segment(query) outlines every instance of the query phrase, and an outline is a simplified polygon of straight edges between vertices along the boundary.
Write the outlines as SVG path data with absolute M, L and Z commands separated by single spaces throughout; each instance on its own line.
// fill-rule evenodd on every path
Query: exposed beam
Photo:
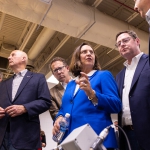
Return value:
M 122 10 L 124 6 L 120 6 L 112 15 L 114 17 L 116 17 Z
M 27 22 L 25 27 L 17 43 L 18 46 L 20 46 L 23 41 L 23 39 L 25 35 L 28 31 L 28 30 L 30 23 L 31 22 Z
M 3 12 L 1 17 L 0 24 L 0 30 L 1 30 L 3 25 L 6 14 L 4 13 Z
M 117 68 L 118 65 L 122 65 L 123 67 L 123 62 L 126 61 L 122 58 L 119 59 L 110 65 L 106 67 L 108 68 L 105 68 L 105 70 L 111 70 L 112 68 L 115 70 L 116 73 L 116 68 L 114 69 L 115 65 Z M 120 70 L 117 71 L 117 72 L 118 73 Z M 102 69 L 103 69 L 103 68 L 102 67 Z
M 76 5 L 74 5 L 74 1 L 70 0 L 54 0 L 53 2 L 52 9 L 50 10 L 42 24 L 42 25 L 46 27 L 63 33 L 69 35 L 73 37 L 76 37 L 93 21 L 93 7 L 88 6 L 80 3 L 76 3 Z M 89 41 L 108 47 L 113 47 L 114 45 L 114 36 L 119 32 L 123 30 L 131 29 L 135 31 L 138 35 L 140 37 L 142 37 L 141 42 L 141 44 L 145 53 L 147 53 L 147 45 L 148 33 L 145 32 L 140 30 L 129 24 L 114 18 L 101 12 L 96 9 L 95 10 L 95 18 L 96 22 L 88 32 L 82 36 L 82 39 Z M 10 14 L 21 19 L 27 20 L 38 24 L 40 20 L 43 13 L 47 7 L 48 6 L 40 1 L 34 0 L 29 0 L 23 1 L 25 0 L 13 1 L 8 1 L 0 0 L 2 7 L 0 7 L 0 11 L 1 11 L 7 14 Z M 20 9 L 22 5 L 22 3 L 26 3 L 26 8 L 22 14 L 22 9 Z M 58 9 L 60 13 L 56 13 L 57 11 Z M 32 7 L 34 9 L 29 9 Z M 33 7 L 33 6 L 37 6 L 38 7 Z M 75 7 L 70 7 L 70 6 L 74 6 Z M 110 23 L 111 21 L 111 25 L 110 27 Z M 28 15 L 31 14 L 33 15 Z
M 122 12 L 122 9 L 126 6 L 122 4 L 119 8 L 119 9 L 116 10 L 116 12 L 114 12 L 112 16 L 116 17 L 120 12 L 121 10 Z M 128 0 L 123 4 L 127 4 L 130 3 L 130 0 Z
M 131 16 L 126 19 L 127 22 L 129 23 L 130 22 L 140 14 L 136 12 L 134 12 Z
M 100 5 L 100 2 L 101 4 L 103 0 L 96 0 L 93 4 L 92 6 L 96 8 Z
M 30 38 L 35 30 L 37 26 L 37 24 L 33 23 L 30 28 L 25 38 L 24 39 L 24 40 L 19 48 L 19 49 L 23 51 L 26 45 L 30 39 Z
M 103 66 L 102 65 L 102 69 L 106 69 L 107 68 L 115 62 L 116 62 L 120 59 L 123 58 L 119 55 L 117 56 L 116 57 L 112 59 Z
M 141 22 L 137 27 L 137 28 L 141 28 L 142 27 L 146 24 L 148 23 L 144 20 L 144 21 Z
M 59 50 L 68 40 L 70 37 L 69 35 L 66 35 L 64 38 L 57 46 L 52 52 L 40 66 L 41 67 L 37 68 L 37 72 L 40 72 L 41 70 L 50 60 Z
M 97 44 L 93 49 L 96 51 L 96 50 L 102 46 L 102 45 Z

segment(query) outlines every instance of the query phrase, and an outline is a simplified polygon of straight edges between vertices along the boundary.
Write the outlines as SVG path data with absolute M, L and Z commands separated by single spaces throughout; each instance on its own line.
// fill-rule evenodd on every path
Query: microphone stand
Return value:
M 112 126 L 109 126 L 107 127 L 101 131 L 100 135 L 98 136 L 96 140 L 90 148 L 90 150 L 107 150 L 103 144 L 103 142 L 109 133 L 109 131 L 111 127 Z

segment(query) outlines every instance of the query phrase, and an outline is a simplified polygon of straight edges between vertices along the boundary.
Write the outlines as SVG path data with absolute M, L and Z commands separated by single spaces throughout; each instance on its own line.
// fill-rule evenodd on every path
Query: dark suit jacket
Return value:
M 2 143 L 3 137 L 4 137 L 8 122 L 10 125 L 10 132 L 12 143 L 13 146 L 18 149 L 36 149 L 40 147 L 41 146 L 40 135 L 40 127 L 39 114 L 40 114 L 49 109 L 51 103 L 50 102 L 50 96 L 47 84 L 44 75 L 40 74 L 34 73 L 27 71 L 20 85 L 15 97 L 13 101 L 12 100 L 12 85 L 13 77 L 7 80 L 3 81 L 0 85 L 0 106 L 5 109 L 7 107 L 13 105 L 22 105 L 26 108 L 27 112 L 19 116 L 14 117 L 10 118 L 7 114 L 1 119 L 0 120 L 0 146 Z
M 129 101 L 131 113 L 132 120 L 134 128 L 137 138 L 139 142 L 142 146 L 144 148 L 147 150 L 150 150 L 150 72 L 149 57 L 145 54 L 143 54 L 140 59 L 136 69 L 134 75 L 132 82 L 131 87 L 129 94 Z M 125 68 L 117 75 L 116 79 L 119 89 L 120 96 L 122 97 L 122 91 L 123 89 L 125 72 L 126 68 Z M 119 125 L 121 125 L 121 114 L 120 112 L 119 119 Z M 123 143 L 120 143 L 120 147 L 122 144 Z M 119 136 L 121 135 L 119 132 Z
M 62 97 L 64 93 L 64 89 L 62 85 L 61 84 L 61 83 L 58 84 L 54 86 L 54 87 L 50 89 L 51 98 L 52 104 L 50 107 L 49 111 L 52 118 L 54 120 L 59 110 L 62 103 Z

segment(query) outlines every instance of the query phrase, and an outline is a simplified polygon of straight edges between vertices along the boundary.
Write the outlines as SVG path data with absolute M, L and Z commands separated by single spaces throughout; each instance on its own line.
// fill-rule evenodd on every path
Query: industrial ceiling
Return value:
M 7 58 L 13 49 L 19 49 L 27 53 L 30 61 L 27 68 L 35 72 L 43 73 L 48 78 L 51 74 L 48 65 L 50 60 L 55 56 L 59 56 L 65 58 L 69 62 L 75 48 L 84 41 L 88 41 L 93 47 L 98 56 L 102 69 L 111 71 L 114 76 L 122 69 L 124 60 L 119 54 L 115 46 L 115 35 L 121 31 L 130 29 L 136 31 L 141 41 L 141 50 L 146 53 L 148 52 L 148 24 L 138 13 L 134 11 L 134 0 L 0 0 L 0 69 L 4 74 L 5 79 L 11 76 L 14 73 L 9 69 Z

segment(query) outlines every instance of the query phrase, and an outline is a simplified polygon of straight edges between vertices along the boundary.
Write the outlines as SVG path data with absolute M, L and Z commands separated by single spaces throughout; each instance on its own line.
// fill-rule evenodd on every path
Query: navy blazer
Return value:
M 13 117 L 8 116 L 7 114 L 1 119 L 0 120 L 0 144 L 1 146 L 4 137 L 8 122 L 9 124 L 10 122 L 10 132 L 12 144 L 15 148 L 20 149 L 36 149 L 40 147 L 41 147 L 40 134 L 40 126 L 39 115 L 49 109 L 51 103 L 50 100 L 50 96 L 47 84 L 44 75 L 27 71 L 19 87 L 15 97 L 13 101 L 12 100 L 12 87 L 13 77 L 10 78 L 5 81 L 1 82 L 0 87 L 0 107 L 5 108 L 12 105 L 22 105 L 26 108 L 27 112 L 19 116 Z
M 132 122 L 133 122 L 134 130 L 138 140 L 142 147 L 146 149 L 146 150 L 150 150 L 150 70 L 149 59 L 148 55 L 144 54 L 143 54 L 140 59 L 134 74 L 132 82 L 131 87 L 129 94 L 129 103 L 131 112 Z M 119 92 L 121 97 L 122 97 L 122 94 L 124 83 L 125 72 L 126 68 L 124 68 L 117 76 L 116 78 L 117 84 L 119 88 Z M 120 112 L 119 119 L 119 125 L 123 125 L 121 123 L 121 114 Z M 120 146 L 122 145 L 120 142 Z

